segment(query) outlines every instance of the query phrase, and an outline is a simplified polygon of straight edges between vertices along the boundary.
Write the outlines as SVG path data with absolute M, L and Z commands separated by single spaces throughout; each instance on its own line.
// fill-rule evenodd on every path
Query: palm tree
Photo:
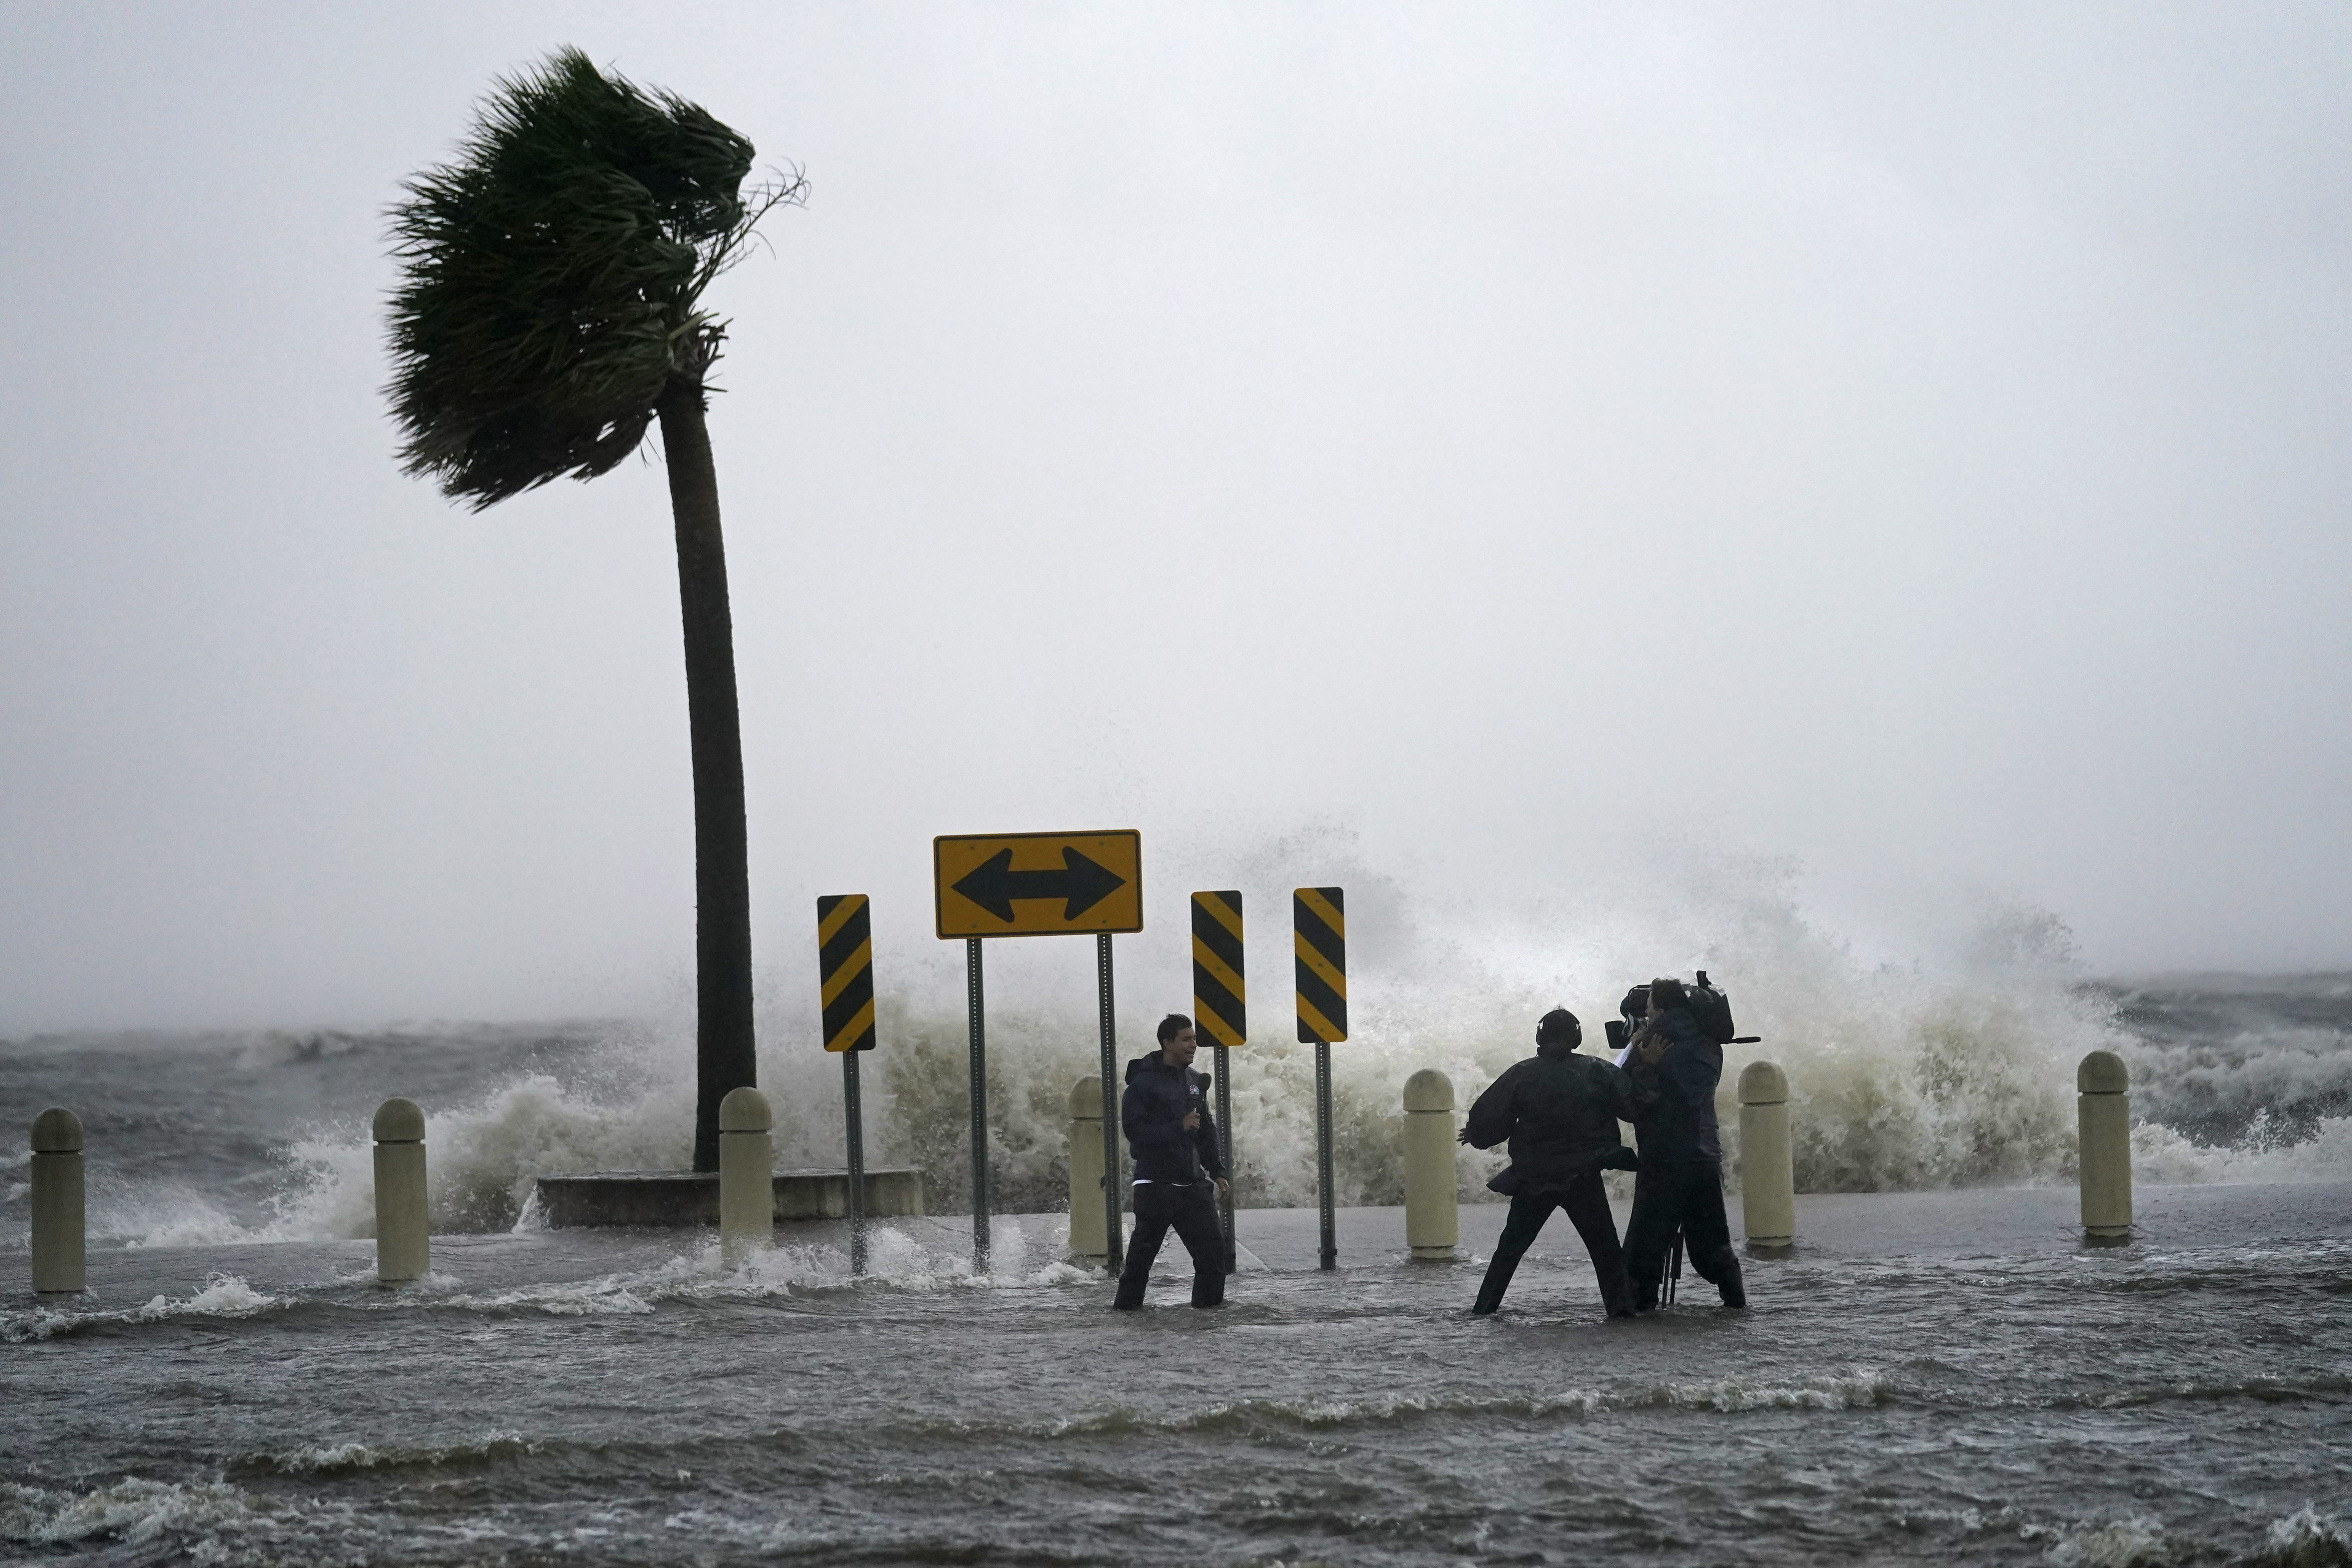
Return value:
M 666 455 L 677 552 L 693 767 L 697 876 L 698 1062 L 695 1169 L 717 1169 L 719 1100 L 755 1079 L 745 800 L 730 617 L 716 478 L 705 419 L 709 380 L 727 327 L 700 306 L 706 286 L 741 256 L 764 214 L 805 194 L 798 173 L 744 190 L 755 153 L 751 142 L 694 103 L 602 73 L 583 53 L 567 47 L 533 70 L 499 81 L 453 161 L 412 178 L 392 213 L 393 252 L 403 274 L 388 310 L 394 377 L 387 392 L 403 435 L 404 468 L 478 510 L 565 475 L 586 480 L 609 471 L 635 450 L 656 418 Z

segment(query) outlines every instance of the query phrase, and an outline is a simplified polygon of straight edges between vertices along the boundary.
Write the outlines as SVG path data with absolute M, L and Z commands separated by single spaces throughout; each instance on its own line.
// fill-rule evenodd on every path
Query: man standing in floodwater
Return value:
M 1625 1062 L 1643 1107 L 1634 1121 L 1640 1154 L 1634 1197 L 1624 1242 L 1637 1310 L 1657 1308 L 1668 1246 L 1679 1228 L 1696 1272 L 1717 1287 L 1726 1307 L 1746 1306 L 1740 1266 L 1731 1246 L 1723 1198 L 1720 1149 L 1715 1098 L 1722 1069 L 1722 1049 L 1700 1026 L 1681 981 L 1668 976 L 1650 983 L 1646 1020 L 1632 1039 Z
M 1194 1270 L 1192 1302 L 1196 1309 L 1222 1306 L 1224 1288 L 1223 1241 L 1213 1189 L 1220 1195 L 1227 1184 L 1214 1126 L 1207 1107 L 1208 1079 L 1190 1068 L 1198 1046 L 1193 1022 L 1182 1014 L 1171 1014 L 1158 1026 L 1159 1051 L 1129 1063 L 1120 1119 L 1133 1159 L 1135 1223 L 1113 1306 L 1120 1310 L 1140 1309 L 1152 1265 L 1170 1229 L 1174 1228 L 1192 1258 Z
M 1606 1310 L 1612 1318 L 1634 1316 L 1633 1294 L 1600 1172 L 1622 1163 L 1618 1122 L 1634 1119 L 1633 1086 L 1621 1070 L 1604 1060 L 1575 1054 L 1581 1040 L 1580 1024 L 1567 1009 L 1556 1008 L 1540 1018 L 1536 1030 L 1538 1055 L 1511 1066 L 1477 1099 L 1459 1136 L 1460 1142 L 1484 1149 L 1508 1140 L 1511 1165 L 1487 1184 L 1512 1198 L 1509 1214 L 1472 1311 L 1483 1316 L 1496 1312 L 1520 1260 L 1556 1206 L 1565 1210 L 1588 1249 Z

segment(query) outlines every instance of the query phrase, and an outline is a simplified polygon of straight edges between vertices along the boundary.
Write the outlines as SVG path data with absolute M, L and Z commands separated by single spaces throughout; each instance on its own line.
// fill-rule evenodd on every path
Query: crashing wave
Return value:
M 2144 1183 L 2352 1178 L 2352 982 L 2313 981 L 2292 1018 L 2263 1023 L 2262 986 L 2088 984 L 2063 922 L 2037 910 L 1993 910 L 1932 963 L 1871 965 L 1802 914 L 1786 868 L 1713 858 L 1680 877 L 1593 891 L 1591 917 L 1486 912 L 1441 929 L 1396 883 L 1317 844 L 1285 845 L 1251 863 L 1258 880 L 1342 880 L 1350 888 L 1354 1036 L 1333 1051 L 1338 1203 L 1373 1205 L 1402 1201 L 1401 1088 L 1412 1072 L 1433 1066 L 1451 1077 L 1461 1106 L 1528 1048 L 1534 1016 L 1565 1001 L 1595 1035 L 1629 981 L 1705 967 L 1730 989 L 1742 1028 L 1765 1041 L 1730 1052 L 1720 1101 L 1729 1172 L 1738 1170 L 1736 1077 L 1747 1060 L 1767 1056 L 1788 1071 L 1798 1189 L 1850 1192 L 2070 1182 L 2075 1171 L 2074 1067 L 2091 1048 L 2118 1050 L 2134 1070 L 2136 1173 Z M 267 1035 L 214 1043 L 256 1072 L 333 1072 L 419 1097 L 428 1111 L 432 1224 L 442 1234 L 530 1226 L 537 1175 L 593 1170 L 674 1168 L 686 1163 L 693 1092 L 689 1030 L 579 1030 L 562 1058 L 515 1068 L 533 1032 L 437 1026 L 371 1037 Z M 304 1131 L 278 1149 L 278 1191 L 263 1218 L 223 1192 L 92 1177 L 93 1237 L 160 1245 L 369 1237 L 373 1232 L 371 1144 L 362 1121 Z M 931 1212 L 959 1212 L 970 1204 L 965 1020 L 949 973 L 917 979 L 880 998 L 881 1048 L 867 1061 L 868 1160 L 923 1169 Z M 1067 985 L 1062 1005 L 1000 1005 L 991 1010 L 991 1180 L 999 1212 L 1058 1210 L 1066 1195 L 1066 1099 L 1072 1084 L 1097 1069 L 1097 1024 L 1088 986 Z M 1313 1055 L 1288 1036 L 1285 990 L 1259 957 L 1259 1027 L 1233 1060 L 1238 1197 L 1246 1205 L 1314 1203 Z M 761 1018 L 761 1079 L 779 1111 L 779 1162 L 818 1166 L 840 1162 L 838 1068 L 816 1047 L 811 1018 L 772 1010 Z M 1479 1202 L 1500 1155 L 1464 1153 L 1460 1194 Z M 1141 1051 L 1156 1008 L 1120 1019 L 1126 1057 Z M 1283 952 L 1260 918 L 1254 951 Z

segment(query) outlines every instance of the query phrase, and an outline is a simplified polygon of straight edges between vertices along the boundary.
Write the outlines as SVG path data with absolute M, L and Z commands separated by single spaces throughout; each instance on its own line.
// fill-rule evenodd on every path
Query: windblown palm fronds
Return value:
M 803 194 L 798 176 L 743 191 L 755 153 L 750 142 L 695 104 L 603 74 L 582 52 L 565 48 L 537 70 L 500 81 L 454 162 L 414 178 L 393 213 L 394 254 L 404 271 L 389 309 L 395 375 L 388 390 L 402 433 L 404 469 L 480 509 L 567 474 L 586 479 L 608 471 L 638 447 L 673 378 L 698 385 L 717 354 L 725 327 L 699 307 L 703 289 L 739 256 L 764 213 Z

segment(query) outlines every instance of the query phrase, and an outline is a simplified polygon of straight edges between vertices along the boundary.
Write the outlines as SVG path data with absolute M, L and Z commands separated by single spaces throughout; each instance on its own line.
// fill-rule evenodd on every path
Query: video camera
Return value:
M 1717 1045 L 1760 1043 L 1761 1037 L 1738 1035 L 1727 994 L 1711 983 L 1705 970 L 1697 970 L 1695 985 L 1684 987 L 1692 1011 L 1702 1031 Z M 1645 984 L 1631 987 L 1620 1003 L 1621 1018 L 1605 1021 L 1604 1029 L 1612 1052 L 1622 1052 L 1648 1016 L 1652 986 Z
M 1631 987 L 1620 1003 L 1620 1017 L 1604 1022 L 1604 1031 L 1612 1054 L 1622 1054 L 1628 1045 L 1633 1034 L 1647 1017 L 1651 987 L 1645 984 Z

